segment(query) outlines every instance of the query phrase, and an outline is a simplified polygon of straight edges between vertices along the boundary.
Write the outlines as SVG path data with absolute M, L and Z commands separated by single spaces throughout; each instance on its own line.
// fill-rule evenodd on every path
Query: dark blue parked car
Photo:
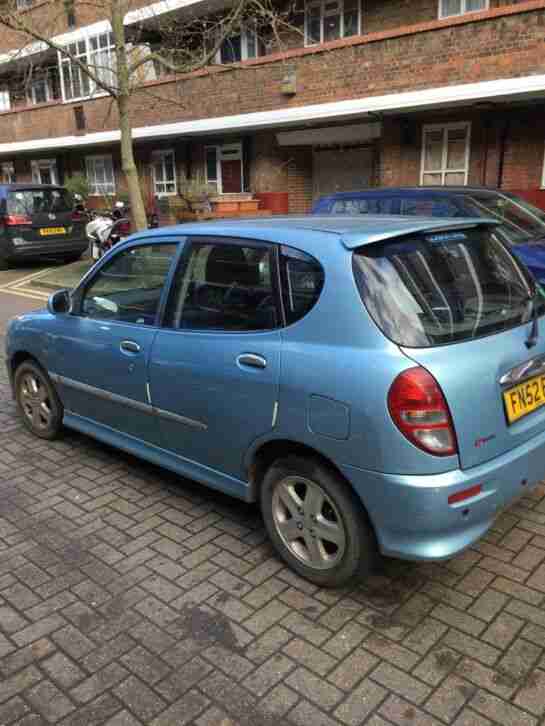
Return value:
M 541 283 L 545 283 L 545 212 L 535 207 L 516 195 L 501 191 L 476 187 L 417 187 L 413 188 L 388 188 L 338 193 L 319 199 L 312 209 L 312 214 L 354 215 L 367 214 L 462 218 L 467 217 L 484 217 L 498 219 L 501 223 L 497 230 L 502 239 L 512 245 L 514 251 Z

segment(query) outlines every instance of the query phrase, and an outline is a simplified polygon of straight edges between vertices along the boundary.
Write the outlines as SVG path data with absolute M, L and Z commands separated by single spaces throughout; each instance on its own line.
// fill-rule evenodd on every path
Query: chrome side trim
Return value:
M 134 400 L 78 381 L 54 374 L 57 382 L 81 392 L 96 396 L 97 398 L 131 408 L 147 414 L 152 415 L 200 430 L 206 431 L 208 427 L 205 423 L 161 409 L 159 409 L 149 404 Z M 150 399 L 149 383 L 146 387 L 148 401 Z
M 524 381 L 531 377 L 545 372 L 545 356 L 541 355 L 515 367 L 499 378 L 499 382 L 501 386 L 506 386 L 516 384 Z
M 273 408 L 272 422 L 271 427 L 274 429 L 276 425 L 278 416 L 278 411 L 279 405 L 278 401 L 275 401 Z
M 205 431 L 209 428 L 205 423 L 183 416 L 161 409 L 155 408 L 154 406 L 153 411 L 161 418 L 194 428 Z

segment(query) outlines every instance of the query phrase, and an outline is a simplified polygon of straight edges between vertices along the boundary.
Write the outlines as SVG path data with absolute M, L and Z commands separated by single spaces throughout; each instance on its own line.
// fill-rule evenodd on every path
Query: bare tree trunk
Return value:
M 121 140 L 121 151 L 122 169 L 126 177 L 133 221 L 136 230 L 142 230 L 147 228 L 147 218 L 134 155 L 130 109 L 130 80 L 124 34 L 124 4 L 119 0 L 112 0 L 112 30 L 116 49 L 117 77 L 118 89 L 116 100 L 118 109 Z

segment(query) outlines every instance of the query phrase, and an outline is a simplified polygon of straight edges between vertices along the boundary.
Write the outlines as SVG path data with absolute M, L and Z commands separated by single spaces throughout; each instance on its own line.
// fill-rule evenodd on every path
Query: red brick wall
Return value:
M 134 95 L 133 116 L 138 126 L 196 118 L 202 118 L 295 106 L 460 83 L 545 72 L 545 2 L 543 9 L 431 30 L 378 41 L 344 45 L 328 52 L 305 52 L 293 60 L 297 67 L 297 95 L 289 100 L 280 93 L 280 82 L 285 72 L 285 65 L 280 58 L 191 75 L 177 84 L 172 81 L 155 85 Z M 0 113 L 0 139 L 8 141 L 72 134 L 76 130 L 71 105 L 60 105 L 16 113 Z M 117 128 L 117 115 L 110 99 L 98 99 L 84 103 L 88 132 Z M 420 68 L 426 72 L 414 72 Z
M 288 177 L 289 211 L 292 214 L 304 214 L 310 211 L 312 204 L 312 151 L 310 147 L 307 149 L 293 149 L 290 155 L 290 159 L 287 170 Z
M 471 142 L 469 176 L 469 184 L 497 187 L 499 180 L 499 169 L 502 144 L 505 144 L 503 176 L 501 183 L 503 189 L 514 191 L 521 190 L 537 190 L 541 188 L 545 147 L 545 105 L 524 109 L 498 108 L 493 111 L 457 111 L 453 113 L 421 115 L 410 120 L 399 118 L 386 120 L 383 124 L 383 136 L 381 140 L 381 159 L 380 184 L 386 186 L 417 185 L 420 181 L 420 172 L 422 137 L 423 124 L 471 121 Z

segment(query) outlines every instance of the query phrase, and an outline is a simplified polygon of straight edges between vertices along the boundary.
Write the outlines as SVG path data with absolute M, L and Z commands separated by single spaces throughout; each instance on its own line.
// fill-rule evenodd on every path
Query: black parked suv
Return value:
M 0 269 L 6 269 L 18 260 L 40 258 L 73 261 L 79 258 L 88 246 L 85 231 L 85 219 L 75 210 L 72 195 L 63 187 L 51 185 L 29 184 L 2 184 L 0 188 Z

